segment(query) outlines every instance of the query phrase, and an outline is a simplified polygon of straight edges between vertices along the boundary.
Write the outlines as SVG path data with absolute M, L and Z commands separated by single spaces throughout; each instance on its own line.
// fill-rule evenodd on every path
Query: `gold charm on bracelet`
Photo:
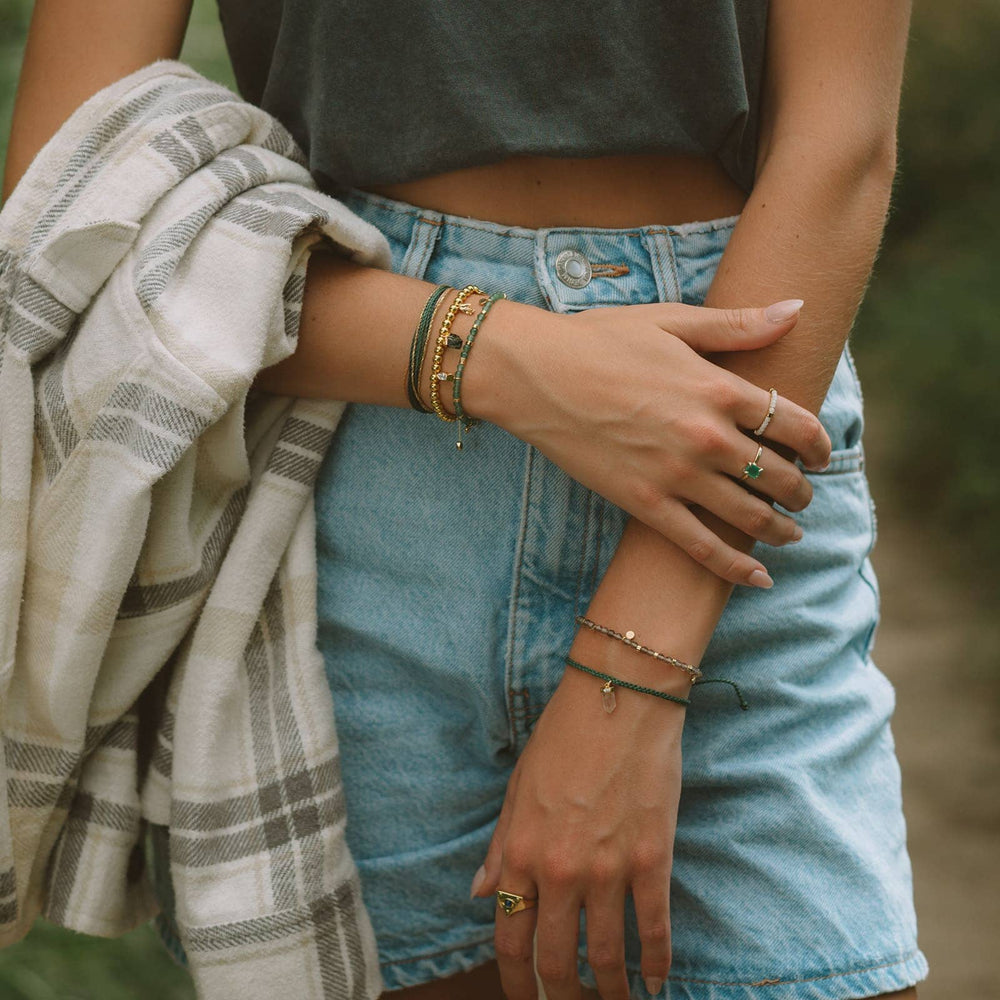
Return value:
M 454 422 L 458 416 L 447 413 L 441 402 L 440 388 L 441 382 L 453 380 L 455 374 L 442 372 L 442 360 L 445 349 L 449 344 L 451 326 L 455 316 L 459 310 L 472 315 L 476 315 L 476 310 L 464 301 L 472 294 L 485 294 L 481 289 L 471 283 L 460 290 L 453 301 L 441 324 L 435 346 L 430 377 L 430 400 L 432 408 L 439 418 L 447 422 Z

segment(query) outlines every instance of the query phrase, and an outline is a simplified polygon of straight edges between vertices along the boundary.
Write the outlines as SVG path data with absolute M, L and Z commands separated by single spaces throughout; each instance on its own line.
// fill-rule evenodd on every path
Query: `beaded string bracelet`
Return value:
M 639 652 L 649 655 L 656 659 L 670 664 L 684 671 L 690 675 L 692 683 L 702 676 L 702 672 L 699 668 L 640 644 L 635 639 L 635 632 L 630 630 L 623 634 L 600 624 L 585 616 L 578 615 L 573 619 L 576 623 L 620 641 Z
M 443 296 L 452 286 L 445 283 L 437 286 L 431 293 L 422 311 L 412 339 L 406 381 L 406 390 L 411 407 L 419 412 L 430 413 L 435 412 L 423 402 L 418 389 L 421 369 L 425 354 L 427 340 L 433 317 Z
M 502 298 L 506 300 L 506 294 L 502 292 L 497 292 L 490 295 L 485 301 L 480 309 L 462 347 L 453 378 L 453 402 L 458 423 L 458 437 L 456 441 L 456 449 L 461 450 L 463 446 L 462 441 L 462 433 L 481 421 L 477 418 L 466 416 L 462 407 L 460 391 L 461 382 L 467 357 L 477 333 L 483 321 L 496 301 Z
M 445 348 L 454 344 L 451 338 L 451 326 L 455 316 L 460 309 L 470 314 L 474 314 L 472 307 L 465 302 L 469 295 L 474 293 L 484 295 L 485 293 L 475 285 L 469 284 L 459 291 L 452 303 L 440 327 L 435 346 L 430 377 L 430 399 L 433 410 L 439 418 L 447 422 L 454 422 L 458 418 L 448 413 L 441 404 L 440 391 L 441 382 L 453 379 L 453 374 L 442 371 L 442 359 Z M 455 340 L 460 339 L 455 335 Z

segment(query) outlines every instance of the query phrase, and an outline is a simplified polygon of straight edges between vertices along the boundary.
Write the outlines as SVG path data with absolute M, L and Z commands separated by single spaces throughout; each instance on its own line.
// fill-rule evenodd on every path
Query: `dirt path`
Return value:
M 866 435 L 871 483 L 879 514 L 879 536 L 872 558 L 882 591 L 882 618 L 873 655 L 876 662 L 897 688 L 897 707 L 892 724 L 903 777 L 904 808 L 914 875 L 919 941 L 931 967 L 929 979 L 919 987 L 920 1000 L 1000 1000 L 1000 797 L 997 777 L 1000 772 L 1000 618 L 967 582 L 941 575 L 947 541 L 904 519 L 886 498 L 877 475 L 879 446 Z

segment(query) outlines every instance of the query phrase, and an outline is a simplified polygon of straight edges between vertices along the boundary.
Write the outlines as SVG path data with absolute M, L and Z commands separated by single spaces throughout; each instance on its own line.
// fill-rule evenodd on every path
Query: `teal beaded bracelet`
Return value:
M 460 388 L 466 358 L 478 331 L 483 321 L 495 302 L 507 295 L 503 292 L 495 292 L 488 297 L 481 307 L 468 334 L 462 347 L 453 377 L 453 401 L 456 418 L 458 422 L 458 437 L 455 445 L 458 450 L 462 450 L 462 432 L 479 423 L 479 419 L 465 416 L 461 403 Z

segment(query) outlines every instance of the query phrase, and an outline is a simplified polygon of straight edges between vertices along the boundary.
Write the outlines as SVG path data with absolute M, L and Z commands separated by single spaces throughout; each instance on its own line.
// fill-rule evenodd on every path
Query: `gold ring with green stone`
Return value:
M 745 465 L 741 479 L 758 479 L 764 471 L 763 467 L 757 464 L 763 450 L 763 445 L 758 446 L 756 454 L 752 460 Z

